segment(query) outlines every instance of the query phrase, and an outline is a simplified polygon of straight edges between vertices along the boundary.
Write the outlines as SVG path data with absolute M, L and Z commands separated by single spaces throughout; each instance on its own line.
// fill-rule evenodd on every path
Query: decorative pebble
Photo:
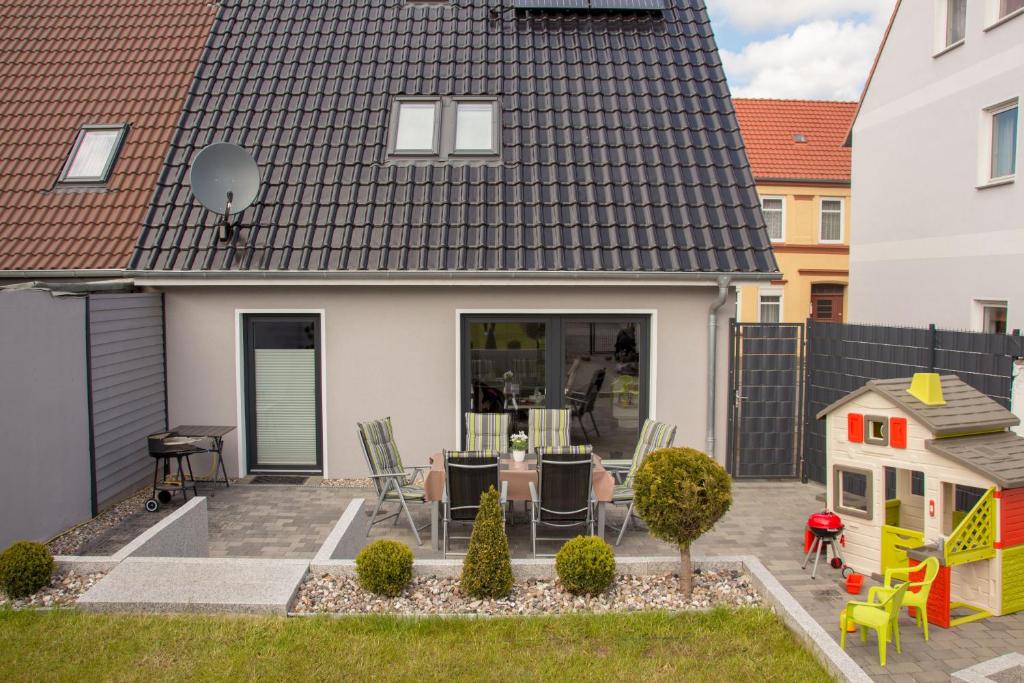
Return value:
M 65 573 L 54 574 L 49 584 L 27 598 L 22 598 L 8 601 L 6 596 L 0 591 L 0 605 L 7 604 L 16 610 L 70 605 L 77 601 L 78 597 L 105 576 L 105 572 L 97 572 L 85 574 L 81 574 L 74 571 L 69 571 Z
M 347 479 L 325 479 L 320 482 L 319 486 L 331 488 L 333 487 L 352 488 L 372 488 L 372 481 L 368 478 L 351 478 Z
M 516 615 L 521 614 L 553 614 L 579 612 L 624 612 L 646 610 L 684 610 L 705 609 L 717 606 L 753 606 L 763 604 L 745 573 L 733 570 L 706 570 L 694 578 L 692 598 L 684 599 L 678 589 L 678 577 L 673 574 L 650 576 L 622 575 L 617 577 L 608 591 L 598 596 L 575 596 L 562 589 L 556 579 L 534 579 L 517 582 L 508 598 L 479 600 L 462 595 L 457 578 L 415 577 L 399 596 L 392 598 L 375 595 L 360 588 L 355 579 L 324 574 L 319 576 L 308 575 L 301 586 L 293 609 L 295 613 L 382 614 L 416 615 L 453 614 Z

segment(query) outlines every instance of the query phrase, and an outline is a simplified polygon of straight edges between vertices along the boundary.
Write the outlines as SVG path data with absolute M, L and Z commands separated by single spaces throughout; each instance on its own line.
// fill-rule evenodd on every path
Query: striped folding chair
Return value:
M 624 481 L 614 487 L 612 505 L 628 505 L 627 512 L 616 542 L 616 547 L 620 544 L 626 529 L 631 521 L 634 509 L 633 502 L 633 482 L 637 472 L 646 456 L 653 451 L 662 448 L 671 447 L 676 433 L 676 426 L 647 419 L 644 424 L 632 460 L 610 460 L 602 461 L 602 465 L 618 479 L 624 474 Z
M 466 451 L 473 452 L 507 453 L 509 449 L 509 439 L 510 417 L 507 413 L 480 413 L 466 412 L 465 419 L 467 436 L 466 441 Z
M 536 452 L 536 449 L 546 447 L 570 447 L 571 409 L 530 409 L 528 415 L 528 452 Z
M 417 528 L 407 503 L 426 503 L 423 475 L 426 466 L 404 467 L 395 441 L 390 417 L 359 423 L 357 431 L 361 447 L 370 471 L 370 477 L 378 494 L 378 500 L 368 527 L 367 537 L 375 524 L 392 518 L 394 525 L 404 511 L 418 544 L 423 545 L 418 532 L 430 523 Z M 378 519 L 378 515 L 385 502 L 398 502 L 401 507 L 393 513 Z

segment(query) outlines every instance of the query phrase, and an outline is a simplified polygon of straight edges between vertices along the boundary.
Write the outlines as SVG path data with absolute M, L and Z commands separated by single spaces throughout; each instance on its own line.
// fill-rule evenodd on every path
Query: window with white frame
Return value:
M 999 0 L 999 7 L 998 18 L 1004 18 L 1014 13 L 1024 9 L 1024 0 Z
M 458 153 L 485 154 L 491 154 L 495 152 L 497 146 L 495 137 L 497 133 L 495 124 L 496 108 L 494 101 L 461 101 L 456 103 L 454 151 Z
M 986 110 L 986 116 L 988 120 L 987 131 L 990 142 L 987 146 L 989 159 L 987 181 L 998 181 L 1015 177 L 1017 156 L 1019 119 L 1019 100 L 1016 99 Z
M 775 241 L 783 241 L 785 236 L 784 226 L 785 224 L 785 197 L 766 196 L 761 198 L 761 206 L 770 240 Z
M 964 41 L 966 34 L 967 0 L 945 0 L 946 4 L 945 29 L 945 47 L 949 47 Z
M 838 513 L 870 519 L 872 518 L 873 496 L 873 476 L 871 471 L 852 467 L 836 465 L 833 468 L 833 509 Z
M 127 125 L 85 125 L 80 129 L 67 159 L 57 181 L 63 184 L 85 184 L 92 185 L 106 183 L 109 178 L 118 155 L 127 129 Z
M 409 154 L 436 154 L 438 149 L 437 145 L 440 103 L 436 100 L 407 100 L 398 102 L 393 148 L 396 153 Z
M 820 221 L 819 242 L 841 242 L 843 238 L 843 218 L 844 200 L 840 198 L 822 198 L 820 206 Z
M 1007 302 L 1003 300 L 986 300 L 974 299 L 975 311 L 973 316 L 974 322 L 974 328 L 981 332 L 993 334 L 1007 334 Z
M 762 290 L 759 294 L 759 322 L 766 323 L 777 323 L 781 322 L 782 316 L 782 293 L 776 290 Z
M 444 160 L 456 157 L 495 157 L 499 155 L 500 110 L 497 98 L 479 97 L 401 97 L 396 100 L 391 116 L 390 153 L 398 157 L 415 157 L 438 160 Z

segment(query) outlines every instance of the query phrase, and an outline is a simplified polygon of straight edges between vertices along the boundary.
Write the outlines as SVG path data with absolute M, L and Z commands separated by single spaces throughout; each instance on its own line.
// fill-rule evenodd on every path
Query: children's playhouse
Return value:
M 928 621 L 947 628 L 964 622 L 1024 610 L 1024 439 L 1008 429 L 1020 423 L 1011 412 L 954 376 L 921 374 L 905 379 L 873 380 L 817 414 L 827 421 L 827 502 L 845 523 L 845 560 L 851 568 L 866 575 L 882 575 L 887 567 L 914 565 L 931 556 L 937 557 L 942 568 L 929 596 Z

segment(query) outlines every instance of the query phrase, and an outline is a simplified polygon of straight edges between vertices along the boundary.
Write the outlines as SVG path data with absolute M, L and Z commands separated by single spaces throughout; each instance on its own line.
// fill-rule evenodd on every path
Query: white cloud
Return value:
M 834 19 L 855 14 L 869 16 L 871 21 L 883 21 L 889 17 L 895 4 L 894 0 L 708 0 L 708 10 L 714 20 L 723 19 L 742 31 L 754 31 L 773 28 L 791 27 L 805 22 L 824 19 Z
M 791 32 L 760 42 L 749 43 L 739 52 L 722 50 L 721 54 L 734 96 L 853 100 L 858 99 L 884 30 L 884 23 L 874 22 L 865 23 L 818 20 L 803 24 Z

